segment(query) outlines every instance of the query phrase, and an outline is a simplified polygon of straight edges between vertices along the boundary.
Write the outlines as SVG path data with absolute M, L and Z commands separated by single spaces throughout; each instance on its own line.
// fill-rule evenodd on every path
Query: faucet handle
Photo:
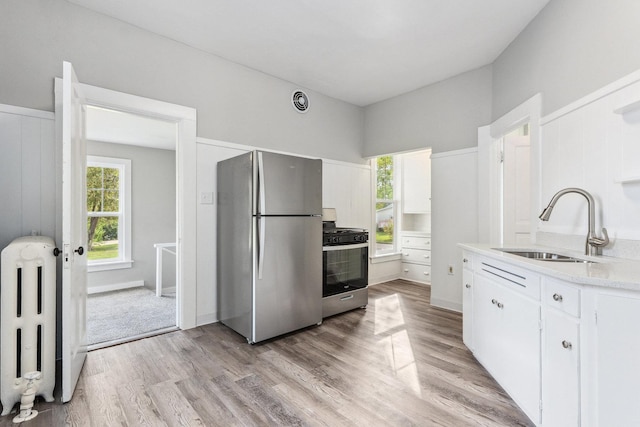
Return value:
M 609 239 L 608 234 L 606 228 L 602 228 L 603 237 L 601 238 L 595 236 L 590 238 L 588 243 L 592 246 L 599 247 L 603 247 L 609 244 Z

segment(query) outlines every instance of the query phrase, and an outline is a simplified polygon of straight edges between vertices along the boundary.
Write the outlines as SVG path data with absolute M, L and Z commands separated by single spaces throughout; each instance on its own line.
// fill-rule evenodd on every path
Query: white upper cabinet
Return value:
M 422 151 L 404 154 L 402 156 L 402 201 L 403 213 L 408 214 L 422 214 L 431 212 L 431 170 L 430 163 L 431 149 Z

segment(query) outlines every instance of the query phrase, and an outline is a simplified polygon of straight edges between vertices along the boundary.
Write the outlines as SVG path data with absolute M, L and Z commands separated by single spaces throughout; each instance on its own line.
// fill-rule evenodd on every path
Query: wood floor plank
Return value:
M 529 426 L 533 425 L 466 348 L 462 341 L 461 314 L 430 306 L 430 287 L 398 280 L 370 287 L 368 306 L 325 319 L 323 324 L 250 346 L 245 338 L 219 323 L 171 333 L 94 351 L 89 354 L 72 401 L 67 404 L 35 402 L 41 414 L 24 426 L 118 426 L 184 426 L 193 425 L 216 426 L 407 426 Z M 12 415 L 0 418 L 0 427 L 13 426 Z

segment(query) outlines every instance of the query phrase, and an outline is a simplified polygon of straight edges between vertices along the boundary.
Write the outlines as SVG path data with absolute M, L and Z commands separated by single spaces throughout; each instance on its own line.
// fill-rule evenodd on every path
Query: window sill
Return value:
M 87 264 L 87 270 L 89 273 L 103 271 L 123 269 L 131 268 L 134 260 L 128 260 L 126 261 L 103 262 L 99 263 Z
M 399 260 L 401 259 L 401 253 L 395 252 L 394 253 L 390 253 L 371 256 L 370 259 L 371 263 L 374 264 L 392 261 Z

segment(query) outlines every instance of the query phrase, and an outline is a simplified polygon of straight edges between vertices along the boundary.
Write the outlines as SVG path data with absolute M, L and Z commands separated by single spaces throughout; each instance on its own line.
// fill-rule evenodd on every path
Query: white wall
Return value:
M 431 304 L 437 306 L 458 311 L 462 309 L 462 253 L 456 244 L 460 242 L 477 242 L 478 234 L 477 148 L 432 154 L 432 263 Z M 454 266 L 454 275 L 448 275 L 449 264 Z
M 640 2 L 633 0 L 551 0 L 548 4 L 528 26 L 493 63 L 493 95 L 492 116 L 494 121 L 539 91 L 543 96 L 543 115 L 548 114 L 615 80 L 640 68 L 640 50 L 637 43 L 640 38 Z
M 51 113 L 0 105 L 0 251 L 16 238 L 34 233 L 55 238 L 55 165 L 53 161 L 55 157 L 54 117 Z
M 296 85 L 230 62 L 62 0 L 8 0 L 0 2 L 0 39 L 3 44 L 0 89 L 0 103 L 53 111 L 53 77 L 61 76 L 63 59 L 72 62 L 80 80 L 88 84 L 196 108 L 198 112 L 198 136 L 308 155 L 357 163 L 362 162 L 363 110 L 359 107 L 310 91 L 311 107 L 307 114 L 299 114 L 291 107 L 290 96 Z
M 589 191 L 596 200 L 596 233 L 600 235 L 602 226 L 607 227 L 612 243 L 602 250 L 604 254 L 626 257 L 639 258 L 638 242 L 640 238 L 640 155 L 640 108 L 640 70 L 568 106 L 542 118 L 541 171 L 540 187 L 541 199 L 538 213 L 558 190 L 568 187 L 578 187 Z M 575 250 L 583 250 L 587 231 L 587 202 L 581 195 L 565 195 L 558 201 L 548 222 L 537 221 L 537 231 L 546 234 L 544 243 L 562 246 L 572 245 Z M 573 235 L 576 239 L 550 239 L 550 234 Z M 614 112 L 620 108 L 628 105 L 637 106 L 626 113 Z M 631 180 L 622 184 L 621 179 Z
M 364 124 L 365 128 L 365 142 L 363 154 L 367 157 L 430 148 L 435 152 L 440 152 L 475 146 L 477 141 L 477 127 L 490 123 L 491 111 L 492 69 L 490 65 L 462 74 L 443 81 L 366 107 Z
M 131 268 L 88 273 L 88 288 L 143 280 L 145 287 L 155 290 L 155 272 L 156 252 L 153 244 L 175 242 L 176 236 L 176 166 L 175 151 L 147 148 L 131 145 L 87 141 L 87 154 L 100 156 L 130 159 L 132 178 L 131 188 L 132 194 L 131 228 L 132 232 L 132 258 L 134 262 Z M 163 257 L 174 264 L 166 261 L 163 276 L 164 286 L 168 288 L 175 287 L 175 256 L 167 254 Z

